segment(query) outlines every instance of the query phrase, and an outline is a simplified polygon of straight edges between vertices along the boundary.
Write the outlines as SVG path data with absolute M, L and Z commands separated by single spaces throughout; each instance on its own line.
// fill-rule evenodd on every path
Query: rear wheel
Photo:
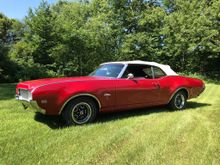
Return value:
M 180 91 L 176 93 L 171 100 L 169 104 L 170 108 L 174 110 L 181 110 L 185 108 L 187 101 L 186 93 L 184 91 Z
M 64 110 L 62 114 L 62 116 L 68 125 L 74 125 L 72 124 L 80 125 L 92 122 L 95 118 L 97 114 L 98 110 L 98 108 L 96 104 L 92 99 L 84 97 L 79 97 L 81 98 L 77 98 L 68 103 Z

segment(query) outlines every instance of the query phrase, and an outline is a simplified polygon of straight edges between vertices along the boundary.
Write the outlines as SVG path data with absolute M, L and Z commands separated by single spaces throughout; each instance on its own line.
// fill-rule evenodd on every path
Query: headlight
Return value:
M 23 89 L 19 89 L 19 100 L 24 100 L 28 101 L 32 100 L 32 93 L 28 90 Z

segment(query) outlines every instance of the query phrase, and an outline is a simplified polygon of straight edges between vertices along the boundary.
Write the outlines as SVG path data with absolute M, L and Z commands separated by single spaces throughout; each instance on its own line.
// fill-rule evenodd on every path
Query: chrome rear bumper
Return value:
M 27 100 L 23 99 L 18 95 L 15 96 L 16 100 L 17 100 L 21 101 L 22 105 L 23 105 L 24 109 L 30 108 L 30 110 L 33 110 L 35 112 L 39 112 L 43 114 L 47 113 L 46 112 L 45 110 L 39 107 L 37 102 L 34 100 Z

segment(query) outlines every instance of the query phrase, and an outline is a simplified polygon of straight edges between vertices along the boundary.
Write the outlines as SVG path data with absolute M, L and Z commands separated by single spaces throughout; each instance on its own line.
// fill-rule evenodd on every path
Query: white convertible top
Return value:
M 125 64 L 123 65 L 134 64 L 147 65 L 159 67 L 161 69 L 168 75 L 179 75 L 174 71 L 173 71 L 169 65 L 160 64 L 155 62 L 152 62 L 137 60 L 133 61 L 122 61 L 110 62 L 104 63 L 101 65 L 106 64 L 115 64 L 113 63 L 118 64 Z

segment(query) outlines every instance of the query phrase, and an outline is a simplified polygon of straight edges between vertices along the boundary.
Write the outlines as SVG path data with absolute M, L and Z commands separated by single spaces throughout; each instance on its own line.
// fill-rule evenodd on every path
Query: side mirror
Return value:
M 131 73 L 130 72 L 127 76 L 127 79 L 133 79 L 134 77 L 135 76 Z

